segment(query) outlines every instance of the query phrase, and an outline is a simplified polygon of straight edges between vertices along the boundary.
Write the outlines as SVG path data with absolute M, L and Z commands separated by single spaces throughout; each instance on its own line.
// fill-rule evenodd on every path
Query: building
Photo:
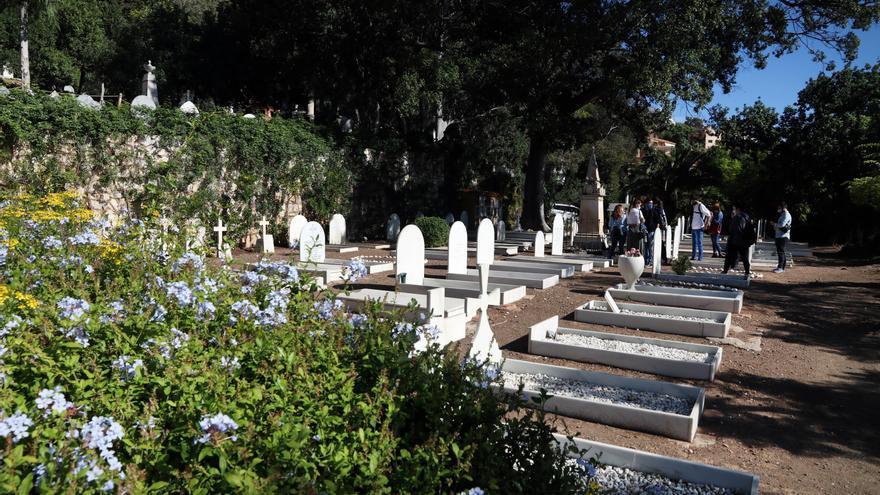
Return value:
M 711 127 L 707 126 L 696 133 L 694 137 L 697 142 L 701 142 L 704 150 L 708 150 L 721 142 L 721 136 L 720 132 Z
M 637 148 L 636 153 L 636 160 L 642 160 L 647 154 L 648 149 L 652 149 L 657 150 L 669 156 L 672 154 L 676 146 L 676 143 L 659 137 L 654 133 L 649 133 L 647 139 L 647 146 Z

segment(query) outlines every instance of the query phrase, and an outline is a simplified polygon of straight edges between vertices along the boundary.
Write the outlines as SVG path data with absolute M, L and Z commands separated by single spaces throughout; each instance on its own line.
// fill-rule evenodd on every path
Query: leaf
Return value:
M 33 480 L 34 476 L 33 471 L 23 478 L 18 487 L 17 490 L 18 495 L 27 495 L 32 490 L 33 486 Z

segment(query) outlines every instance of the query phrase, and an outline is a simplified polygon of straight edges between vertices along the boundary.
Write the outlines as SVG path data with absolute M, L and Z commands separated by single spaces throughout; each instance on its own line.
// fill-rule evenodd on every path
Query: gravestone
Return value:
M 534 257 L 545 257 L 545 236 L 542 231 L 538 231 L 535 235 L 534 246 Z
M 191 115 L 198 115 L 199 111 L 195 104 L 190 101 L 185 101 L 179 108 L 184 114 Z
M 449 214 L 448 212 L 445 218 L 447 224 L 451 226 L 455 221 L 454 215 L 450 212 Z
M 89 95 L 85 94 L 80 94 L 76 99 L 78 103 L 82 106 L 86 108 L 94 109 L 98 109 L 101 107 L 100 103 L 96 101 Z
M 271 222 L 267 221 L 264 215 L 258 223 L 261 228 L 261 235 L 257 242 L 256 249 L 259 252 L 263 254 L 274 254 L 274 236 L 267 233 L 267 227 Z
M 676 226 L 673 236 L 672 253 L 671 260 L 678 259 L 681 240 L 682 223 L 680 221 Z
M 299 246 L 300 237 L 302 230 L 309 221 L 302 215 L 297 215 L 291 219 L 289 223 L 288 234 L 288 244 L 290 248 L 295 248 Z
M 462 211 L 460 215 L 460 220 L 465 226 L 467 229 L 469 226 L 469 216 L 467 212 L 468 211 Z
M 554 216 L 552 228 L 552 241 L 551 254 L 555 256 L 563 254 L 564 236 L 564 221 L 561 215 L 558 214 Z
M 494 228 L 490 219 L 482 219 L 479 225 L 477 233 L 477 265 L 485 264 L 490 266 L 494 260 L 495 241 L 494 236 Z
M 506 240 L 506 226 L 504 220 L 499 220 L 495 227 L 495 237 L 497 241 L 502 241 Z
M 151 98 L 154 103 L 154 107 L 159 107 L 158 90 L 155 74 L 154 76 L 153 71 L 157 68 L 151 64 L 149 60 L 143 67 L 146 72 L 142 78 L 142 94 Z
M 666 256 L 668 260 L 672 260 L 672 227 L 667 224 L 665 232 L 665 244 Z
M 661 271 L 662 259 L 662 232 L 659 226 L 655 230 L 653 241 L 652 253 L 653 257 L 653 275 L 659 275 Z
M 231 250 L 228 245 L 224 244 L 223 239 L 223 233 L 227 231 L 227 227 L 222 224 L 222 219 L 218 218 L 218 223 L 213 229 L 217 234 L 217 243 L 216 254 L 218 258 L 231 259 Z
M 575 243 L 575 239 L 579 231 L 579 228 L 578 223 L 573 221 L 571 224 L 570 238 L 569 245 L 570 248 L 573 248 Z
M 392 213 L 389 217 L 386 223 L 386 239 L 392 242 L 396 241 L 399 235 L 401 227 L 400 224 L 401 223 L 400 218 L 396 213 Z
M 64 93 L 73 94 L 75 93 L 75 90 L 72 85 L 65 85 L 62 90 Z
M 300 261 L 304 263 L 322 263 L 326 260 L 325 241 L 325 236 L 323 228 L 319 223 L 310 220 L 302 229 L 299 242 L 300 248 Z
M 447 269 L 448 273 L 463 274 L 467 274 L 468 248 L 468 235 L 467 230 L 462 222 L 457 221 L 450 227 L 448 242 L 448 265 Z
M 396 254 L 396 273 L 398 280 L 402 283 L 418 285 L 422 284 L 424 280 L 425 260 L 425 252 L 424 239 L 420 229 L 415 225 L 411 224 L 404 227 L 401 231 L 398 240 Z
M 329 244 L 334 245 L 346 244 L 346 222 L 344 216 L 337 213 L 332 216 L 329 225 Z

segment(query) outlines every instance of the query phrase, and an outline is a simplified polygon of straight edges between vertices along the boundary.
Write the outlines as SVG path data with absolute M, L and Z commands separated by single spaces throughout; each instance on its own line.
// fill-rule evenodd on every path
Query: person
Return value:
M 775 243 L 777 252 L 778 264 L 777 268 L 773 270 L 773 273 L 783 273 L 786 267 L 786 246 L 791 234 L 792 217 L 787 209 L 787 205 L 783 202 L 776 208 L 779 215 L 778 220 L 774 223 L 775 231 Z
M 632 204 L 630 210 L 626 215 L 626 225 L 627 229 L 626 246 L 627 250 L 635 248 L 640 250 L 640 252 L 645 252 L 640 242 L 644 239 L 645 222 L 645 218 L 641 210 L 642 202 L 637 198 Z
M 666 252 L 666 240 L 665 231 L 668 225 L 666 213 L 663 205 L 663 201 L 657 196 L 654 200 L 654 204 L 653 215 L 657 222 L 657 226 L 661 229 L 661 235 L 663 236 L 661 246 L 661 260 L 664 264 L 668 263 Z
M 645 226 L 647 230 L 645 244 L 645 261 L 647 264 L 651 264 L 653 260 L 653 247 L 655 234 L 655 230 L 660 226 L 660 218 L 658 209 L 656 208 L 653 200 L 649 198 L 645 204 L 643 212 L 645 220 Z
M 745 277 L 747 280 L 750 276 L 750 268 L 749 249 L 756 241 L 757 235 L 753 224 L 747 213 L 734 204 L 732 211 L 732 218 L 730 219 L 726 250 L 726 254 L 722 273 L 727 274 L 730 269 L 734 267 L 739 259 L 742 260 L 745 271 Z
M 613 210 L 608 227 L 611 240 L 611 245 L 608 252 L 608 258 L 612 259 L 617 252 L 619 247 L 623 248 L 623 242 L 625 219 L 622 205 L 618 204 Z
M 711 213 L 699 199 L 698 197 L 693 197 L 692 202 L 693 207 L 691 223 L 692 233 L 692 253 L 691 260 L 702 261 L 703 257 L 703 232 L 708 225 L 711 218 Z
M 720 240 L 724 216 L 721 210 L 720 204 L 716 202 L 711 209 L 712 217 L 708 230 L 707 230 L 711 237 L 713 250 L 712 258 L 718 258 L 723 256 L 723 255 L 720 245 Z

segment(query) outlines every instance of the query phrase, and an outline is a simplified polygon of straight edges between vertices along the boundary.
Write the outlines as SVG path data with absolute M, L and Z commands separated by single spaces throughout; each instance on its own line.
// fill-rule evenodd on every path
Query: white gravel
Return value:
M 689 273 L 704 273 L 717 274 L 722 275 L 723 268 L 700 266 L 693 266 L 689 271 Z M 744 276 L 746 271 L 735 269 L 730 269 L 727 275 L 736 276 L 734 275 Z M 750 277 L 753 279 L 759 278 L 763 278 L 762 274 L 750 270 Z
M 695 352 L 648 343 L 633 343 L 616 340 L 612 338 L 601 338 L 569 333 L 557 333 L 555 341 L 564 344 L 625 353 L 682 361 L 711 363 L 715 356 L 708 353 Z
M 727 286 L 721 285 L 690 282 L 668 280 L 657 284 L 653 283 L 642 283 L 638 285 L 652 286 L 681 287 L 685 287 L 714 290 L 722 290 L 734 292 L 738 291 L 738 289 Z
M 646 316 L 660 318 L 683 321 L 688 321 L 712 323 L 717 323 L 716 319 L 702 317 L 686 316 L 663 314 L 654 313 L 621 309 L 621 314 L 626 314 L 642 316 Z
M 619 387 L 610 386 L 540 374 L 503 372 L 502 376 L 506 387 L 514 389 L 518 388 L 520 383 L 524 383 L 524 390 L 537 391 L 542 388 L 546 390 L 549 395 L 582 399 L 609 404 L 621 405 L 688 416 L 694 404 L 691 400 L 664 394 L 640 391 Z
M 706 484 L 699 484 L 676 480 L 657 474 L 641 472 L 629 469 L 604 465 L 600 465 L 596 470 L 594 479 L 603 491 L 607 491 L 614 494 L 657 495 L 735 495 L 734 491 L 728 489 Z M 569 463 L 576 463 L 572 459 Z

